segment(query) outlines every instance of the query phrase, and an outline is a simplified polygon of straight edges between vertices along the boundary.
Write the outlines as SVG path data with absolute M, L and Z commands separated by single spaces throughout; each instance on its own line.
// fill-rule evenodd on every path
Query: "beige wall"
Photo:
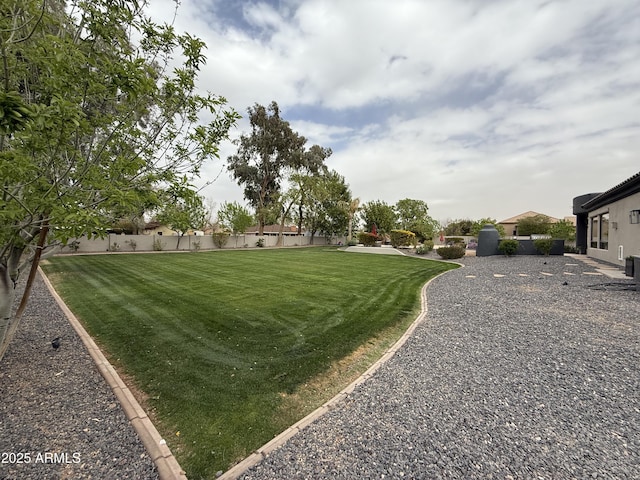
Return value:
M 160 225 L 160 226 L 152 229 L 146 230 L 145 231 L 144 235 L 157 235 L 170 236 L 177 235 L 178 233 L 164 225 Z
M 624 258 L 633 255 L 640 255 L 640 224 L 630 224 L 629 215 L 630 210 L 640 210 L 640 192 L 628 197 L 593 211 L 589 213 L 589 220 L 587 236 L 587 255 L 611 263 L 619 265 L 624 265 Z M 591 247 L 591 229 L 592 225 L 591 218 L 602 213 L 609 212 L 609 232 L 608 249 L 605 250 Z M 619 247 L 622 247 L 622 259 L 619 259 Z
M 110 234 L 103 239 L 89 239 L 85 237 L 80 238 L 77 253 L 96 253 L 110 251 L 116 251 L 114 244 L 118 245 L 118 252 L 134 252 L 130 243 L 133 239 L 136 243 L 136 251 L 153 251 L 154 240 L 160 242 L 163 247 L 163 251 L 186 251 L 195 250 L 195 242 L 200 242 L 200 250 L 208 250 L 219 249 L 214 245 L 212 235 L 196 236 L 192 235 L 180 237 L 175 235 L 134 235 Z M 254 235 L 231 235 L 224 249 L 255 247 L 258 239 L 263 237 L 265 247 L 274 247 L 278 240 L 277 236 L 269 236 L 261 237 Z M 284 246 L 304 246 L 309 245 L 310 237 L 306 236 L 290 235 L 282 237 Z M 317 235 L 314 239 L 314 245 L 327 245 L 325 238 Z M 63 247 L 60 253 L 73 253 L 72 249 L 68 247 Z M 333 238 L 331 244 L 339 242 L 346 243 L 344 238 Z

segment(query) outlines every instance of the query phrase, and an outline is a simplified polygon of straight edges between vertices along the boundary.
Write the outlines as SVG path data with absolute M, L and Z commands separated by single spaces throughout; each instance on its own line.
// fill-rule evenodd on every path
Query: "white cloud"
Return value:
M 636 0 L 434 0 L 349 0 L 261 1 L 236 3 L 223 0 L 183 0 L 175 26 L 203 38 L 208 45 L 208 64 L 201 76 L 202 87 L 224 96 L 241 113 L 256 102 L 265 105 L 275 99 L 294 128 L 309 140 L 335 150 L 328 163 L 346 178 L 354 195 L 366 200 L 382 199 L 391 203 L 406 197 L 424 199 L 436 218 L 485 217 L 505 218 L 532 209 L 560 217 L 569 214 L 573 196 L 605 190 L 638 172 L 640 139 L 640 8 Z M 242 191 L 223 173 L 210 193 L 219 200 L 242 200 Z M 158 17 L 169 10 L 170 2 L 153 2 L 153 14 Z M 234 151 L 231 145 L 224 146 L 222 159 Z M 209 176 L 220 170 L 215 164 L 204 172 Z M 248 128 L 245 119 L 239 129 Z

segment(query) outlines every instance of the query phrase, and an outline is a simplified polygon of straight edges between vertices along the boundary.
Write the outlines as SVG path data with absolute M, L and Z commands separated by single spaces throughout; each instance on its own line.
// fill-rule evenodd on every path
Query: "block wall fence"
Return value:
M 76 253 L 97 253 L 110 251 L 115 252 L 141 252 L 157 250 L 153 244 L 161 245 L 163 251 L 171 251 L 220 250 L 215 244 L 211 235 L 187 235 L 180 237 L 176 235 L 136 235 L 110 234 L 103 238 L 92 238 L 82 237 L 75 240 L 79 243 Z M 254 247 L 260 238 L 264 239 L 264 247 L 276 247 L 278 237 L 271 235 L 260 236 L 256 235 L 230 235 L 223 249 L 227 250 Z M 345 244 L 346 239 L 341 237 L 334 237 L 327 241 L 324 236 L 317 236 L 313 238 L 313 244 L 311 244 L 311 237 L 303 235 L 286 235 L 282 237 L 284 247 L 315 245 L 314 246 Z M 74 249 L 69 246 L 74 240 L 70 240 L 66 246 L 62 247 L 59 253 L 74 253 Z M 132 248 L 132 242 L 135 242 L 136 248 Z

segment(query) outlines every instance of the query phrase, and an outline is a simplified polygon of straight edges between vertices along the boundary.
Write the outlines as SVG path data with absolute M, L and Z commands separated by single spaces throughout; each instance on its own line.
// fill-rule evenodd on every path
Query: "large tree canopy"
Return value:
M 365 203 L 360 210 L 361 217 L 365 230 L 369 232 L 373 231 L 374 224 L 378 233 L 389 234 L 392 230 L 396 228 L 398 220 L 394 207 L 383 201 L 376 200 Z
M 306 228 L 311 235 L 311 244 L 316 233 L 322 233 L 327 238 L 343 235 L 349 226 L 349 206 L 352 201 L 352 194 L 343 176 L 332 170 L 328 170 L 322 174 L 305 177 L 300 190 L 305 192 L 303 208 Z
M 415 233 L 419 241 L 423 241 L 426 239 L 432 239 L 439 227 L 438 222 L 428 215 L 428 206 L 425 201 L 406 198 L 398 201 L 395 206 L 395 210 L 398 218 L 398 225 L 400 229 L 407 230 Z
M 147 1 L 74 0 L 66 3 L 61 0 L 2 0 L 0 29 L 0 358 L 20 316 L 24 300 L 13 320 L 10 316 L 14 287 L 20 274 L 30 263 L 37 267 L 39 252 L 53 241 L 62 241 L 85 234 L 99 234 L 112 222 L 111 213 L 144 202 L 145 192 L 167 187 L 197 175 L 204 161 L 218 155 L 218 146 L 239 116 L 225 107 L 226 99 L 209 93 L 198 94 L 196 88 L 197 73 L 205 60 L 202 41 L 187 34 L 177 34 L 170 25 L 156 25 L 142 14 Z
M 232 176 L 240 185 L 244 185 L 244 197 L 256 210 L 260 236 L 262 233 L 269 207 L 278 200 L 283 180 L 292 172 L 300 172 L 312 174 L 319 172 L 324 168 L 324 161 L 332 151 L 315 145 L 305 152 L 306 138 L 291 130 L 290 123 L 281 118 L 278 104 L 274 101 L 267 107 L 256 104 L 248 109 L 251 132 L 243 135 L 235 142 L 238 147 L 237 153 L 228 158 L 228 168 Z

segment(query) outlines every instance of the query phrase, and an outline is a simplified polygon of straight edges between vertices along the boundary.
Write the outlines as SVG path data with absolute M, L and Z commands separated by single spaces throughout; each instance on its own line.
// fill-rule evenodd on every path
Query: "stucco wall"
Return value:
M 633 255 L 640 255 L 640 224 L 631 224 L 629 218 L 629 211 L 640 209 L 640 192 L 628 197 L 588 213 L 589 221 L 587 235 L 587 254 L 595 258 L 617 265 L 624 265 L 624 258 Z M 608 249 L 605 250 L 591 247 L 591 218 L 602 213 L 609 212 L 609 232 Z M 622 246 L 622 259 L 618 259 L 620 246 Z
M 208 250 L 219 249 L 214 244 L 212 235 L 196 236 L 192 235 L 180 237 L 176 235 L 132 235 L 110 234 L 103 239 L 96 238 L 90 240 L 86 237 L 78 238 L 79 245 L 77 253 L 94 253 L 110 251 L 129 252 L 134 252 L 130 242 L 134 241 L 136 245 L 135 251 L 154 251 L 154 242 L 160 242 L 163 251 L 188 251 L 196 249 L 196 241 L 200 244 L 200 250 Z M 264 238 L 264 247 L 275 247 L 278 240 L 277 236 L 267 236 L 261 237 L 254 235 L 231 235 L 223 249 L 254 247 L 259 238 Z M 310 236 L 289 235 L 283 237 L 283 246 L 304 246 L 310 244 Z M 325 237 L 316 235 L 313 245 L 326 245 Z M 336 244 L 340 242 L 345 243 L 345 238 L 334 238 L 331 243 Z M 69 246 L 62 248 L 61 253 L 73 253 Z

